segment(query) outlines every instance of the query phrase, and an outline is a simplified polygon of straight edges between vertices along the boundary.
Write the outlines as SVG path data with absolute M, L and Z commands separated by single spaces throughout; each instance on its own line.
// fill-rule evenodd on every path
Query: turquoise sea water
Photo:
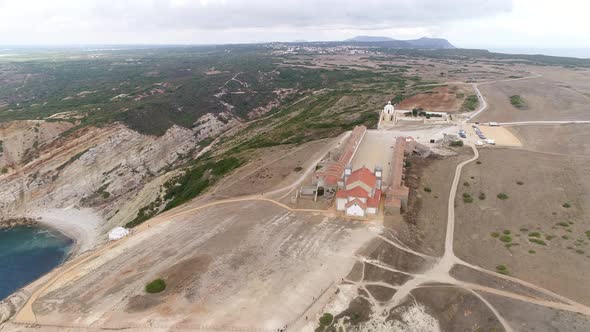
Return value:
M 72 248 L 73 241 L 59 233 L 55 231 L 41 228 L 25 227 L 14 227 L 16 228 L 0 230 L 0 300 L 5 298 L 18 289 L 43 275 L 64 261 Z

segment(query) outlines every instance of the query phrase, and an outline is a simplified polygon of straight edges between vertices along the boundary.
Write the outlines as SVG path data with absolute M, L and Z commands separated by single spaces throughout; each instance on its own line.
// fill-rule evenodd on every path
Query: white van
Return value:
M 501 125 L 497 122 L 489 122 L 489 126 L 499 126 Z
M 495 143 L 496 145 L 495 140 L 491 139 L 487 138 L 489 139 L 485 139 L 484 141 L 485 143 L 491 145 L 495 145 Z

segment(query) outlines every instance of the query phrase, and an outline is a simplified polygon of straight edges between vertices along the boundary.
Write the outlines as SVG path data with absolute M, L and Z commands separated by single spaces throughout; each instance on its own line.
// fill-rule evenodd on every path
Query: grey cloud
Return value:
M 189 1 L 180 4 L 176 1 L 159 0 L 145 1 L 112 1 L 105 0 L 93 2 L 88 19 L 106 20 L 112 24 L 132 26 L 148 29 L 186 29 L 209 30 L 255 28 L 270 28 L 280 26 L 299 28 L 308 27 L 345 27 L 361 29 L 431 25 L 442 24 L 458 20 L 478 18 L 512 10 L 512 2 L 508 0 L 457 0 L 452 2 L 437 0 L 374 0 L 346 1 L 326 0 L 322 1 L 300 0 L 278 0 L 274 1 L 264 0 Z

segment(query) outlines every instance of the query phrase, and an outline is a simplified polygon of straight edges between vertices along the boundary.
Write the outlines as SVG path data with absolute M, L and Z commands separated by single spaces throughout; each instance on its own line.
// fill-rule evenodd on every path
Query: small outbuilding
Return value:
M 123 227 L 115 227 L 109 232 L 108 236 L 110 241 L 118 240 L 128 235 L 129 234 L 129 230 Z

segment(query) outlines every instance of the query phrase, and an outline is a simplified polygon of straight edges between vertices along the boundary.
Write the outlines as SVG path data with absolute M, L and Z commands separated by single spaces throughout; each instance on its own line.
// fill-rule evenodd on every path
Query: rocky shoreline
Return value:
M 0 219 L 0 230 L 4 229 L 8 229 L 20 226 L 32 227 L 38 224 L 38 222 L 36 219 L 24 217 L 23 217 L 18 218 Z

